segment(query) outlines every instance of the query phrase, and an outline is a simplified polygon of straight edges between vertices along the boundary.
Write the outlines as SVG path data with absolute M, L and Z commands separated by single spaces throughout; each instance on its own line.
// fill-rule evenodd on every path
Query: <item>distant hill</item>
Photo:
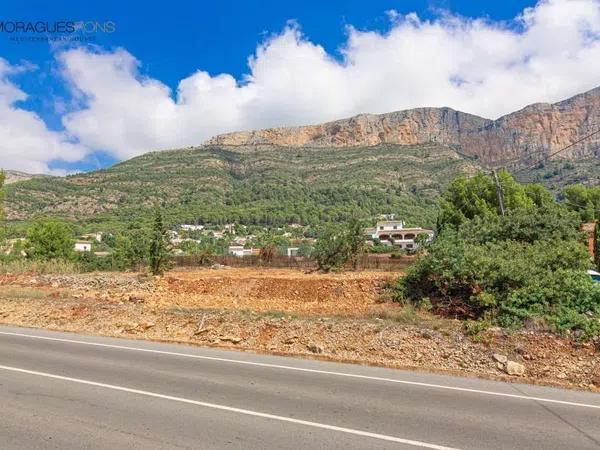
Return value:
M 118 164 L 108 169 L 65 177 L 45 177 L 16 182 L 7 186 L 6 210 L 10 221 L 25 221 L 39 215 L 52 215 L 83 223 L 93 223 L 99 227 L 117 227 L 128 221 L 146 218 L 155 204 L 164 204 L 169 222 L 210 222 L 214 223 L 239 222 L 248 224 L 277 225 L 294 222 L 312 224 L 345 219 L 354 213 L 366 217 L 384 213 L 393 213 L 414 225 L 434 226 L 436 213 L 436 199 L 453 176 L 508 164 L 520 181 L 541 182 L 556 190 L 570 183 L 600 184 L 600 133 L 543 163 L 531 168 L 532 163 L 600 128 L 600 88 L 555 104 L 536 104 L 493 121 L 445 108 L 424 108 L 379 115 L 364 115 L 319 125 L 233 133 L 216 136 L 200 147 L 149 153 Z
M 6 176 L 5 180 L 5 184 L 9 184 L 34 178 L 43 177 L 44 175 L 31 174 L 23 172 L 11 170 L 3 170 Z

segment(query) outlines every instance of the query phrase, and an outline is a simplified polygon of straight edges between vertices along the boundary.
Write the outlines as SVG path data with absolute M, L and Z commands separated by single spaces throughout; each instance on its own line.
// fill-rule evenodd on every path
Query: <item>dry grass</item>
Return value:
M 40 261 L 25 259 L 16 259 L 18 260 L 6 261 L 0 261 L 0 274 L 44 274 L 59 274 L 80 273 L 80 267 L 75 263 L 71 261 L 59 260 Z

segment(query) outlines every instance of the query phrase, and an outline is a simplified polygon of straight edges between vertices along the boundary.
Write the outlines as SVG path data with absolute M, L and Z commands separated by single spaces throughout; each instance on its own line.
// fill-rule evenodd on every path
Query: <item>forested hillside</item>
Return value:
M 434 201 L 451 178 L 462 172 L 472 173 L 479 168 L 475 161 L 463 157 L 451 149 L 436 145 L 409 146 L 385 144 L 371 147 L 331 148 L 295 148 L 271 146 L 209 146 L 180 150 L 150 153 L 116 165 L 109 169 L 61 178 L 38 178 L 7 186 L 7 213 L 10 221 L 24 221 L 40 215 L 52 215 L 83 223 L 118 224 L 137 216 L 146 216 L 155 204 L 164 204 L 169 222 L 235 222 L 270 225 L 297 222 L 311 225 L 332 220 L 342 220 L 354 214 L 369 216 L 391 211 L 413 224 L 433 225 L 435 218 Z

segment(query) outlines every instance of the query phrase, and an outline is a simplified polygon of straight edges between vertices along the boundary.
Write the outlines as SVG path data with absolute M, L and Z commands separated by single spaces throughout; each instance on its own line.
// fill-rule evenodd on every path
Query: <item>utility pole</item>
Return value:
M 501 215 L 503 216 L 505 215 L 504 200 L 502 187 L 499 181 L 499 179 L 497 173 L 495 169 L 492 169 L 492 172 L 496 186 L 496 192 L 498 199 Z

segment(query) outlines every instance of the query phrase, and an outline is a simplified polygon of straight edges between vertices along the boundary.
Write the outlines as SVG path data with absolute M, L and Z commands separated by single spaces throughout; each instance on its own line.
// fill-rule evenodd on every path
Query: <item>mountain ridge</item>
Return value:
M 600 128 L 600 86 L 555 103 L 534 103 L 494 120 L 459 111 L 448 107 L 424 107 L 379 114 L 361 114 L 348 118 L 313 125 L 271 128 L 228 133 L 215 136 L 206 141 L 205 145 L 273 145 L 295 147 L 328 147 L 373 146 L 382 144 L 418 145 L 432 142 L 452 148 L 465 155 L 478 158 L 486 166 L 502 165 L 509 161 L 517 160 L 523 163 L 529 163 L 541 154 L 548 155 Z M 570 159 L 600 156 L 600 135 L 560 155 L 561 159 Z

